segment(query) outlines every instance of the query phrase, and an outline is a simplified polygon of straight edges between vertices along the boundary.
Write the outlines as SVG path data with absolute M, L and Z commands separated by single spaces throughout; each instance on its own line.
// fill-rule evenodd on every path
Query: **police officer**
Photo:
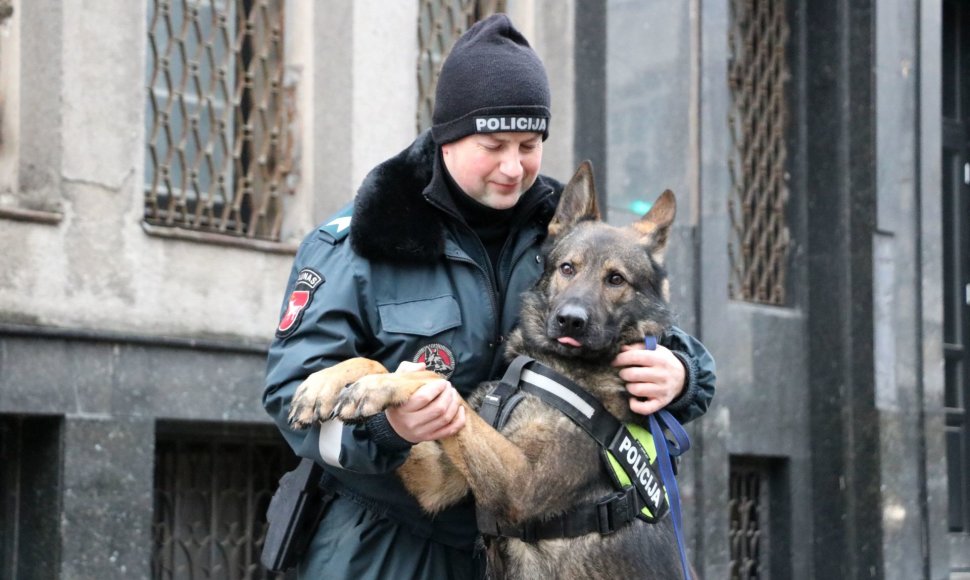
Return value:
M 465 424 L 457 399 L 471 392 L 479 382 L 499 377 L 504 367 L 502 340 L 516 323 L 520 294 L 532 286 L 542 270 L 539 248 L 563 185 L 539 173 L 551 109 L 548 82 L 542 62 L 505 15 L 494 15 L 472 26 L 458 41 L 443 66 L 438 82 L 432 127 L 404 151 L 374 168 L 363 182 L 352 205 L 305 238 L 295 259 L 276 337 L 269 354 L 264 404 L 297 454 L 325 466 L 324 486 L 336 492 L 299 567 L 300 578 L 411 579 L 476 578 L 482 574 L 482 561 L 474 550 L 477 534 L 472 497 L 431 517 L 422 511 L 394 474 L 415 443 L 451 436 Z M 423 387 L 405 404 L 353 426 L 331 421 L 300 432 L 287 426 L 288 407 L 298 385 L 312 372 L 358 355 L 376 359 L 390 369 L 422 363 L 449 378 Z M 704 414 L 714 392 L 713 360 L 697 340 L 675 328 L 651 351 L 628 347 L 613 361 L 632 394 L 631 409 L 646 415 L 664 406 L 683 422 Z

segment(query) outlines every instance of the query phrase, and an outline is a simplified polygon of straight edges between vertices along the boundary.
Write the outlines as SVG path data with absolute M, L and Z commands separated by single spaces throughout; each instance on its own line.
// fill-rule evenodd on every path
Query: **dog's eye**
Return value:
M 559 266 L 559 271 L 563 276 L 570 277 L 576 273 L 571 263 L 566 262 Z
M 625 278 L 620 274 L 616 273 L 612 273 L 607 277 L 607 281 L 609 285 L 615 286 L 619 286 L 625 283 Z

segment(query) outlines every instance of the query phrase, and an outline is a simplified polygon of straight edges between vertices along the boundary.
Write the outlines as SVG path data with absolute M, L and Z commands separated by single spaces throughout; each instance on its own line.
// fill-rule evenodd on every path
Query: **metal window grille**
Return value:
M 456 41 L 475 21 L 495 13 L 505 11 L 505 0 L 422 0 L 419 11 L 418 26 L 419 54 L 417 69 L 418 91 L 418 109 L 416 122 L 418 133 L 430 127 L 434 105 L 436 83 L 441 65 Z
M 970 546 L 970 283 L 970 162 L 970 75 L 966 74 L 970 66 L 970 5 L 960 0 L 945 0 L 942 4 L 942 184 L 944 313 L 943 344 L 945 364 L 944 419 L 947 455 L 948 516 L 952 553 L 970 553 L 965 546 Z
M 730 168 L 732 188 L 728 203 L 732 229 L 728 250 L 731 267 L 729 291 L 733 299 L 784 306 L 786 299 L 786 275 L 789 238 L 786 215 L 788 192 L 786 181 L 786 129 L 788 110 L 785 87 L 789 75 L 786 52 L 789 30 L 784 0 L 730 0 L 731 14 L 729 79 L 732 103 L 729 115 L 729 125 L 732 141 Z
M 146 125 L 147 133 L 145 221 L 149 224 L 266 240 L 279 239 L 283 197 L 294 190 L 294 90 L 284 83 L 283 30 L 285 0 L 148 0 L 148 31 Z
M 752 464 L 732 461 L 730 472 L 729 514 L 730 568 L 730 580 L 755 580 L 767 578 L 766 571 L 767 558 L 765 548 L 768 517 L 768 479 L 766 470 L 762 467 Z
M 155 508 L 153 529 L 154 543 L 152 573 L 154 579 L 263 579 L 284 577 L 267 571 L 258 563 L 266 530 L 265 513 L 280 476 L 297 465 L 295 457 L 274 432 L 261 429 L 254 435 L 252 429 L 212 427 L 211 432 L 171 431 L 157 436 L 154 493 Z

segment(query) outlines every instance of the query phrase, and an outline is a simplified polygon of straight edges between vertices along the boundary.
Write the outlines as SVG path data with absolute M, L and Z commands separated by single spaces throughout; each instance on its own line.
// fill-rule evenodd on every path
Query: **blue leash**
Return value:
M 671 516 L 678 545 L 679 553 L 685 580 L 690 580 L 689 566 L 687 559 L 685 544 L 681 528 L 682 520 L 680 496 L 675 474 L 671 462 L 671 457 L 677 457 L 690 449 L 690 441 L 688 435 L 682 426 L 668 411 L 662 409 L 648 417 L 651 434 L 653 438 L 658 460 L 662 482 L 668 493 L 671 510 Z M 653 336 L 646 336 L 644 342 L 647 350 L 655 350 L 657 345 L 657 339 Z M 665 431 L 671 435 L 673 442 L 667 439 Z

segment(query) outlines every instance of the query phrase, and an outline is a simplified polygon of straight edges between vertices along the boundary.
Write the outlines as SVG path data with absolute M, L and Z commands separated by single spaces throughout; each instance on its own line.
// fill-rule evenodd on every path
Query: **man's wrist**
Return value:
M 669 351 L 679 360 L 684 367 L 685 371 L 684 381 L 682 389 L 679 395 L 672 400 L 665 408 L 669 411 L 676 411 L 687 408 L 691 403 L 697 391 L 696 376 L 696 364 L 694 360 L 684 353 L 674 350 Z
M 365 425 L 373 440 L 378 446 L 387 451 L 405 451 L 410 449 L 414 445 L 402 437 L 394 430 L 385 413 L 382 412 L 370 417 L 365 421 Z

